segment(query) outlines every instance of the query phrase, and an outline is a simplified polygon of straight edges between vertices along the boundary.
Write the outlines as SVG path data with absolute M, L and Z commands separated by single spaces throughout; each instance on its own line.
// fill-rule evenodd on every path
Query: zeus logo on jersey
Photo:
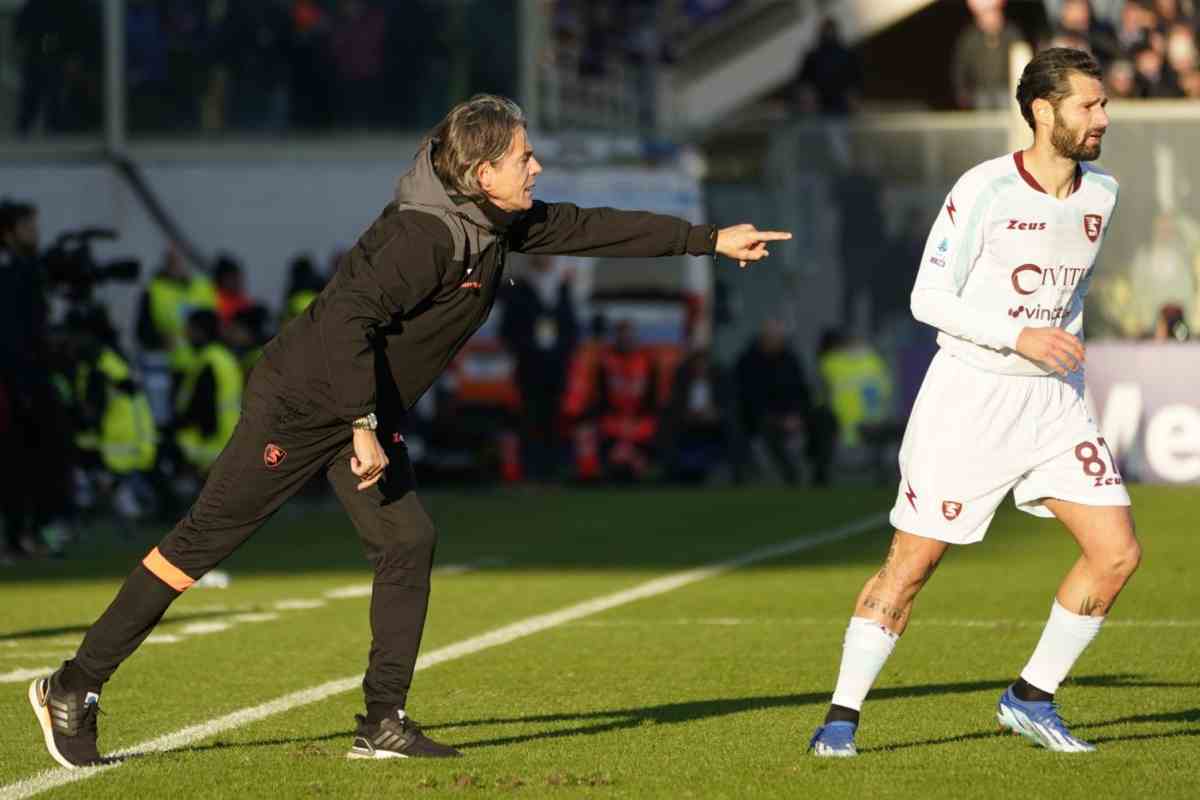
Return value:
M 1047 285 L 1059 287 L 1071 287 L 1076 286 L 1087 268 L 1062 266 L 1044 269 L 1037 265 L 1029 263 L 1018 266 L 1012 271 L 1011 278 L 1012 286 L 1017 293 L 1023 295 L 1032 295 L 1040 288 Z
M 1046 222 L 1028 222 L 1015 219 L 1009 219 L 1008 222 L 1007 230 L 1036 231 L 1046 230 L 1047 226 Z

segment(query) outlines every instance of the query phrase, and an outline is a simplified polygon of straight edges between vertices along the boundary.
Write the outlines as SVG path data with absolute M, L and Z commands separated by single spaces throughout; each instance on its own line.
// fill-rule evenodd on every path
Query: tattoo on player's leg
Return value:
M 1085 596 L 1079 607 L 1079 615 L 1083 616 L 1102 615 L 1106 605 L 1103 600 L 1089 596 Z
M 862 604 L 864 608 L 877 612 L 890 620 L 898 622 L 903 618 L 905 612 L 903 608 L 886 603 L 875 597 L 868 597 L 863 600 Z

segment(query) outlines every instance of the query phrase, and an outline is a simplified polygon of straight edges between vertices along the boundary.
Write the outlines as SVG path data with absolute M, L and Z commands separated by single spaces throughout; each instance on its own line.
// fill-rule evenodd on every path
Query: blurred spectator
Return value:
M 217 257 L 213 272 L 216 294 L 216 311 L 222 324 L 227 325 L 232 322 L 235 316 L 253 305 L 253 299 L 246 293 L 244 273 L 241 266 L 231 255 L 223 253 Z
M 17 120 L 17 131 L 26 136 L 41 122 L 48 132 L 76 132 L 98 128 L 101 118 L 101 90 L 99 78 L 102 73 L 102 47 L 100 17 L 97 5 L 84 0 L 27 0 L 15 18 L 14 39 L 21 54 L 21 91 Z
M 126 75 L 129 109 L 129 124 L 132 130 L 158 132 L 173 126 L 172 110 L 174 105 L 172 86 L 169 80 L 168 39 L 160 4 L 154 0 L 127 0 L 125 21 Z
M 822 23 L 816 47 L 804 57 L 797 79 L 800 111 L 808 113 L 815 111 L 831 115 L 844 115 L 853 111 L 859 106 L 863 82 L 863 74 L 860 60 L 856 53 L 841 42 L 836 22 L 830 17 Z
M 130 364 L 117 345 L 116 333 L 102 307 L 73 309 L 66 322 L 69 356 L 73 366 L 69 385 L 74 388 L 73 405 L 80 468 L 93 477 L 93 484 L 108 496 L 113 510 L 125 518 L 136 519 L 151 513 L 155 506 L 154 490 L 148 476 L 156 463 L 158 446 L 157 435 L 149 401 Z
M 5 477 L 0 484 L 0 509 L 7 545 L 0 553 L 0 562 L 10 562 L 12 558 L 32 555 L 38 552 L 37 533 L 47 516 L 47 504 L 54 500 L 46 497 L 43 462 L 55 455 L 47 437 L 54 432 L 54 421 L 44 415 L 46 399 L 52 394 L 43 354 L 45 348 L 46 300 L 41 267 L 38 261 L 39 237 L 37 209 L 30 205 L 5 201 L 0 207 L 0 466 Z M 56 474 L 50 469 L 45 476 Z
M 1165 35 L 1177 24 L 1192 25 L 1193 22 L 1182 6 L 1180 0 L 1153 0 L 1153 9 L 1157 18 L 1158 30 Z
M 690 354 L 679 367 L 672 383 L 671 395 L 661 421 L 661 446 L 668 478 L 691 483 L 703 483 L 721 463 L 731 464 L 739 478 L 741 470 L 740 459 L 735 459 L 736 423 L 732 383 L 721 368 L 713 362 L 709 351 L 701 349 Z
M 1124 58 L 1111 62 L 1106 72 L 1105 82 L 1108 94 L 1113 98 L 1136 98 L 1140 92 L 1136 72 L 1132 63 Z
M 1165 305 L 1177 306 L 1182 310 L 1185 319 L 1192 319 L 1197 295 L 1197 277 L 1192 267 L 1192 260 L 1180 226 L 1172 215 L 1162 214 L 1155 219 L 1150 240 L 1135 251 L 1130 276 L 1135 290 L 1130 297 L 1139 335 L 1152 336 L 1157 325 L 1160 312 Z
M 220 58 L 229 85 L 226 101 L 229 125 L 240 130 L 263 131 L 278 131 L 284 128 L 288 119 L 288 60 L 291 23 L 286 11 L 276 0 L 262 0 L 253 3 L 229 2 L 221 33 Z
M 268 328 L 269 313 L 265 306 L 256 303 L 237 312 L 225 329 L 225 341 L 237 357 L 245 377 L 261 357 L 264 347 L 271 338 Z
M 1177 84 L 1179 78 L 1196 70 L 1198 66 L 1198 56 L 1195 35 L 1191 27 L 1182 23 L 1178 23 L 1169 29 L 1166 37 L 1165 52 L 1167 65 L 1176 79 Z
M 1009 55 L 1011 47 L 1023 38 L 1016 27 L 1005 21 L 1004 0 L 967 0 L 973 15 L 973 24 L 960 34 L 955 44 L 952 59 L 952 78 L 958 106 L 963 109 L 1007 109 L 1011 103 L 1009 87 Z
M 1186 97 L 1190 99 L 1200 99 L 1200 70 L 1193 70 L 1179 76 L 1180 87 Z
M 367 127 L 376 120 L 381 98 L 385 96 L 383 90 L 384 46 L 387 34 L 387 18 L 382 9 L 366 0 L 339 0 L 337 16 L 333 24 L 331 41 L 333 66 L 338 80 L 336 96 L 339 101 L 337 124 L 358 128 Z
M 1168 304 L 1163 306 L 1157 318 L 1153 335 L 1153 339 L 1160 342 L 1171 341 L 1187 341 L 1190 337 L 1190 331 L 1186 321 L 1183 308 L 1176 304 Z
M 191 312 L 187 320 L 187 336 L 196 356 L 188 364 L 176 396 L 176 413 L 175 420 L 176 442 L 186 461 L 201 475 L 206 474 L 231 437 L 239 417 L 244 383 L 242 369 L 234 353 L 224 344 L 219 335 L 219 320 L 215 312 L 206 309 Z
M 658 416 L 660 407 L 658 369 L 652 354 L 639 346 L 633 321 L 621 320 L 615 327 L 612 347 L 600 355 L 595 373 L 593 401 L 585 416 L 592 424 L 577 427 L 577 457 L 581 476 L 594 476 L 602 472 L 610 477 L 639 479 L 647 477 L 652 466 L 653 448 L 658 428 Z
M 1150 35 L 1157 25 L 1157 17 L 1152 9 L 1137 0 L 1126 0 L 1121 11 L 1119 23 L 1115 33 L 1118 44 L 1126 55 L 1131 55 L 1139 46 L 1150 43 Z
M 1058 32 L 1084 41 L 1087 45 L 1086 49 L 1094 55 L 1103 65 L 1120 56 L 1120 47 L 1114 30 L 1108 24 L 1094 18 L 1089 0 L 1063 0 L 1058 22 Z
M 186 335 L 186 319 L 193 310 L 206 309 L 216 311 L 217 295 L 214 284 L 206 275 L 193 273 L 189 263 L 178 249 L 173 246 L 165 254 L 163 267 L 149 283 L 140 304 L 136 332 L 139 345 L 145 350 L 164 352 L 169 355 L 171 369 L 178 371 L 185 370 L 192 353 Z
M 741 402 L 740 419 L 745 451 L 740 458 L 746 459 L 752 452 L 756 440 L 760 440 L 788 484 L 797 484 L 801 476 L 792 451 L 797 450 L 800 438 L 806 434 L 807 455 L 812 467 L 814 484 L 828 484 L 834 426 L 828 413 L 814 407 L 809 386 L 799 359 L 788 345 L 783 325 L 778 320 L 766 320 L 761 333 L 742 354 L 736 365 L 737 386 Z
M 516 360 L 516 380 L 521 394 L 521 435 L 525 473 L 536 480 L 552 477 L 559 463 L 561 447 L 559 432 L 559 410 L 565 387 L 569 361 L 579 339 L 579 323 L 572 295 L 570 274 L 556 267 L 558 263 L 554 256 L 529 256 L 529 269 L 515 280 L 505 294 L 500 336 Z
M 839 440 L 846 446 L 853 448 L 864 444 L 864 429 L 892 420 L 892 382 L 887 365 L 877 351 L 867 342 L 849 337 L 842 331 L 835 328 L 824 331 L 818 346 L 819 368 L 838 427 Z
M 301 255 L 294 258 L 290 264 L 288 281 L 283 302 L 282 321 L 286 322 L 304 312 L 323 289 L 326 281 L 319 273 L 312 257 L 307 255 Z
M 1143 45 L 1133 54 L 1138 84 L 1138 96 L 1144 98 L 1172 98 L 1182 96 L 1182 92 L 1171 76 L 1165 69 L 1162 55 L 1150 45 Z
M 294 0 L 291 9 L 292 34 L 289 43 L 288 57 L 290 80 L 290 110 L 293 124 L 304 129 L 324 128 L 331 124 L 333 117 L 333 91 L 330 78 L 332 72 L 330 40 L 331 24 L 330 16 L 317 0 Z

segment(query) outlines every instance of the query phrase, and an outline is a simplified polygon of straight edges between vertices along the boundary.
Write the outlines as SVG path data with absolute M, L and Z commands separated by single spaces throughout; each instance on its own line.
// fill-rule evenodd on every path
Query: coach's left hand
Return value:
M 353 434 L 353 444 L 354 454 L 350 459 L 351 472 L 360 479 L 356 490 L 363 491 L 379 482 L 383 477 L 389 461 L 373 430 L 354 429 Z
M 761 260 L 769 255 L 765 245 L 769 241 L 790 240 L 792 236 L 791 232 L 771 231 L 758 231 L 753 224 L 740 224 L 718 230 L 715 252 L 738 261 L 740 267 L 745 268 L 749 262 Z

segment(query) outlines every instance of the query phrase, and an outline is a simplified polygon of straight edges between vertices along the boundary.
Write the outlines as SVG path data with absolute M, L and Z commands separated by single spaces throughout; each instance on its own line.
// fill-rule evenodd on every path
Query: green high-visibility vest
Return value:
M 190 404 L 200 375 L 207 368 L 212 368 L 216 383 L 217 424 L 215 432 L 207 436 L 196 427 L 184 428 L 177 433 L 177 441 L 186 459 L 202 471 L 207 471 L 230 439 L 239 419 L 244 382 L 242 369 L 235 355 L 225 345 L 213 342 L 199 350 L 188 366 L 176 402 L 177 412 L 182 413 Z
M 120 475 L 152 469 L 157 455 L 157 434 L 147 395 L 139 388 L 131 391 L 117 387 L 131 378 L 131 370 L 128 363 L 112 348 L 104 348 L 94 364 L 84 362 L 76 372 L 76 390 L 78 398 L 83 399 L 93 370 L 97 370 L 107 378 L 105 406 L 97 429 L 81 431 L 76 437 L 76 443 L 81 449 L 97 451 L 106 467 L 114 473 Z
M 289 320 L 302 314 L 317 297 L 319 293 L 311 290 L 300 290 L 291 294 L 288 299 L 285 319 Z
M 829 393 L 831 408 L 838 422 L 839 434 L 846 445 L 855 446 L 860 443 L 859 426 L 864 423 L 879 422 L 891 417 L 891 400 L 892 384 L 886 364 L 878 354 L 866 347 L 831 351 L 821 358 L 819 367 Z
M 163 276 L 156 276 L 147 287 L 151 319 L 168 352 L 171 369 L 185 372 L 194 355 L 186 336 L 186 324 L 190 312 L 201 309 L 216 310 L 217 296 L 215 284 L 206 276 L 194 274 L 188 283 L 182 283 Z

